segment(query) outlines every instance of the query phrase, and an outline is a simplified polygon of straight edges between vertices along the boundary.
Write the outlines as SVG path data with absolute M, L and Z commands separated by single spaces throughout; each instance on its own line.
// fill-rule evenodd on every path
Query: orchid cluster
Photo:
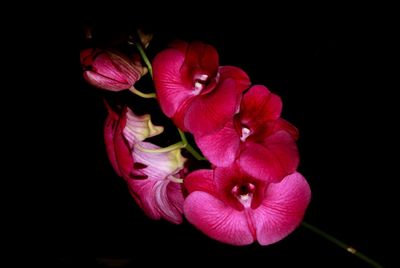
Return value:
M 183 217 L 206 235 L 221 242 L 236 245 L 247 245 L 257 241 L 262 245 L 272 244 L 284 238 L 301 223 L 311 195 L 309 186 L 304 177 L 298 172 L 299 155 L 296 143 L 298 131 L 291 123 L 281 118 L 282 104 L 281 98 L 262 85 L 253 85 L 248 75 L 236 66 L 219 66 L 219 55 L 215 48 L 205 43 L 177 41 L 158 53 L 150 63 L 143 50 L 144 41 L 136 43 L 141 56 L 129 57 L 116 51 L 90 48 L 81 51 L 81 63 L 84 68 L 84 78 L 95 87 L 111 91 L 128 90 L 144 98 L 156 98 L 163 112 L 177 127 L 182 141 L 163 148 L 150 142 L 149 138 L 162 134 L 165 127 L 152 124 L 151 114 L 135 115 L 135 107 L 121 107 L 117 109 L 105 102 L 108 113 L 105 123 L 104 134 L 107 153 L 114 171 L 125 180 L 134 200 L 151 219 L 166 219 L 175 224 L 183 223 Z M 151 75 L 154 82 L 155 93 L 143 93 L 134 86 L 145 75 Z M 208 161 L 211 168 L 192 170 L 188 155 L 182 156 L 183 149 L 199 161 Z M 185 135 L 191 135 L 197 146 L 190 145 Z M 196 151 L 195 147 L 201 150 L 202 155 Z

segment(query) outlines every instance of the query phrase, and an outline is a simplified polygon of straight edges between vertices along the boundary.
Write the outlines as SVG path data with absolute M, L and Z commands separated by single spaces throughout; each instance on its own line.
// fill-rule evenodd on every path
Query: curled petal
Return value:
M 153 180 L 133 180 L 131 179 L 126 181 L 130 190 L 131 194 L 141 209 L 145 212 L 148 217 L 152 219 L 157 220 L 161 219 L 161 215 L 157 206 L 155 195 L 154 187 L 157 181 Z
M 136 202 L 150 218 L 157 220 L 163 218 L 173 223 L 178 224 L 182 223 L 183 203 L 184 200 L 181 185 L 178 184 L 166 179 L 162 180 L 157 180 L 149 178 L 144 180 L 137 180 L 131 179 L 126 181 Z
M 173 223 L 178 224 L 182 223 L 183 203 L 183 195 L 179 184 L 166 180 L 162 181 L 155 182 L 154 193 L 157 207 L 159 211 L 163 218 Z
M 126 119 L 125 112 L 121 113 L 124 115 L 121 118 L 113 111 L 106 102 L 106 106 L 109 112 L 109 114 L 106 120 L 104 128 L 104 139 L 108 156 L 111 163 L 116 173 L 120 176 L 125 178 L 129 177 L 133 167 L 133 160 L 130 148 L 122 133 L 126 123 Z
M 136 142 L 141 142 L 147 138 L 152 137 L 158 135 L 162 133 L 164 129 L 162 126 L 154 126 L 151 120 L 151 115 L 147 114 L 140 116 L 135 115 L 132 110 L 128 108 L 126 114 L 126 122 L 125 127 L 123 131 L 124 136 L 128 142 L 131 148 L 133 147 Z
M 104 129 L 104 140 L 107 154 L 111 164 L 115 172 L 120 176 L 122 176 L 117 160 L 115 153 L 114 140 L 115 131 L 117 122 L 119 122 L 114 118 L 113 118 L 112 114 L 109 114 L 106 119 Z
M 133 156 L 136 162 L 146 165 L 147 167 L 139 170 L 146 175 L 151 179 L 164 180 L 168 175 L 175 174 L 180 171 L 184 167 L 184 163 L 186 160 L 181 154 L 181 149 L 176 149 L 172 151 L 163 153 L 154 153 L 144 152 L 137 148 L 133 152 Z M 159 149 L 160 147 L 151 143 L 147 142 L 140 142 L 139 146 L 146 149 Z

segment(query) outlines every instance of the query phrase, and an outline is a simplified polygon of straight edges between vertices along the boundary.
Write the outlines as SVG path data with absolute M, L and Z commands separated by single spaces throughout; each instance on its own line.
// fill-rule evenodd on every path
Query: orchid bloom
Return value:
M 184 213 L 189 222 L 208 236 L 221 242 L 236 245 L 248 245 L 257 240 L 261 245 L 269 245 L 282 239 L 292 232 L 301 222 L 311 196 L 310 188 L 303 176 L 297 172 L 285 177 L 280 183 L 268 183 L 257 179 L 245 173 L 236 166 L 225 168 L 215 168 L 215 170 L 198 170 L 188 175 L 185 180 L 185 185 L 189 193 L 184 204 Z
M 105 143 L 110 161 L 117 174 L 123 177 L 127 183 L 131 193 L 136 202 L 145 212 L 150 218 L 155 219 L 164 218 L 169 221 L 177 224 L 182 222 L 183 196 L 180 182 L 182 181 L 184 162 L 187 160 L 181 156 L 180 149 L 162 153 L 144 152 L 143 149 L 152 150 L 161 148 L 144 140 L 150 137 L 155 136 L 163 132 L 163 127 L 152 124 L 150 115 L 136 116 L 129 108 L 125 108 L 121 115 L 117 114 L 107 105 L 109 111 L 109 115 L 106 121 L 105 132 Z
M 112 91 L 119 91 L 127 89 L 134 85 L 136 81 L 138 81 L 145 72 L 145 70 L 139 62 L 135 62 L 123 55 L 119 53 L 111 51 L 98 49 L 89 49 L 82 50 L 80 55 L 81 63 L 84 69 L 84 78 L 92 85 L 104 89 Z
M 206 135 L 195 135 L 197 145 L 210 162 L 219 167 L 226 167 L 237 161 L 241 168 L 254 177 L 269 182 L 277 182 L 281 180 L 286 176 L 294 172 L 297 168 L 299 160 L 297 147 L 295 142 L 298 136 L 297 129 L 289 123 L 280 118 L 282 107 L 281 99 L 276 95 L 272 93 L 264 86 L 257 85 L 250 88 L 250 90 L 244 94 L 241 104 L 239 112 L 219 130 L 213 133 Z
M 217 51 L 212 46 L 198 42 L 189 43 L 181 42 L 175 42 L 171 47 L 157 54 L 153 62 L 154 81 L 158 100 L 164 113 L 173 120 L 176 125 L 182 130 L 200 134 L 208 133 L 216 130 L 222 127 L 226 122 L 230 120 L 239 106 L 242 92 L 251 85 L 246 73 L 237 67 L 227 66 L 219 67 L 219 57 Z

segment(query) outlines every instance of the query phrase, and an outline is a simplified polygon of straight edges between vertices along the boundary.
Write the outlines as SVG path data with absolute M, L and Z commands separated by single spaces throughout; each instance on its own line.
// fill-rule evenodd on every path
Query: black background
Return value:
M 396 152 L 397 134 L 394 130 L 396 102 L 393 97 L 394 85 L 388 82 L 393 73 L 388 67 L 391 60 L 389 22 L 382 21 L 377 11 L 357 9 L 344 12 L 327 8 L 316 11 L 301 12 L 282 10 L 250 8 L 233 14 L 227 11 L 221 13 L 202 7 L 196 7 L 187 12 L 165 13 L 162 17 L 150 12 L 109 17 L 106 13 L 82 12 L 79 25 L 79 50 L 91 46 L 107 47 L 119 42 L 125 34 L 139 25 L 156 34 L 148 50 L 151 58 L 173 39 L 198 40 L 212 44 L 219 52 L 221 65 L 236 65 L 246 71 L 254 84 L 264 84 L 273 92 L 281 96 L 284 104 L 282 116 L 298 127 L 300 131 L 299 147 L 301 158 L 299 170 L 308 180 L 312 190 L 312 200 L 305 217 L 306 221 L 324 230 L 356 248 L 388 267 L 393 264 L 389 243 L 396 243 L 393 233 L 395 226 L 393 219 L 396 172 L 396 158 L 390 154 Z M 264 247 L 256 244 L 244 247 L 234 247 L 211 240 L 186 222 L 177 226 L 164 221 L 152 221 L 145 216 L 130 196 L 123 180 L 114 173 L 105 153 L 102 132 L 106 112 L 102 102 L 103 97 L 116 101 L 129 98 L 131 104 L 138 100 L 126 93 L 110 93 L 93 88 L 83 80 L 77 50 L 74 69 L 77 85 L 62 94 L 54 93 L 54 102 L 65 120 L 62 126 L 58 125 L 57 131 L 64 141 L 63 152 L 57 146 L 51 155 L 59 177 L 66 183 L 54 191 L 53 201 L 59 206 L 52 215 L 56 227 L 52 234 L 57 265 L 76 267 L 80 264 L 98 266 L 106 259 L 122 259 L 132 267 L 143 261 L 153 265 L 158 260 L 166 264 L 187 266 L 193 263 L 213 264 L 220 260 L 225 265 L 260 265 L 267 267 L 291 267 L 295 265 L 310 267 L 369 267 L 357 258 L 301 227 L 279 243 Z M 93 40 L 84 39 L 84 28 L 89 25 L 93 27 Z M 61 139 L 50 136 L 51 141 Z M 117 7 L 108 11 L 112 14 Z

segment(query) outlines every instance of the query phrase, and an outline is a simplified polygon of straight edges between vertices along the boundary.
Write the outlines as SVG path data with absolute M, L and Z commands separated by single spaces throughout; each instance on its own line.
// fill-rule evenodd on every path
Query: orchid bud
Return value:
M 142 76 L 144 71 L 142 66 L 132 62 L 130 59 L 125 56 L 118 53 L 106 50 L 94 49 L 88 48 L 90 49 L 83 50 L 80 55 L 81 63 L 84 69 L 84 78 L 92 85 L 104 89 L 112 91 L 119 91 L 127 89 L 134 85 Z

